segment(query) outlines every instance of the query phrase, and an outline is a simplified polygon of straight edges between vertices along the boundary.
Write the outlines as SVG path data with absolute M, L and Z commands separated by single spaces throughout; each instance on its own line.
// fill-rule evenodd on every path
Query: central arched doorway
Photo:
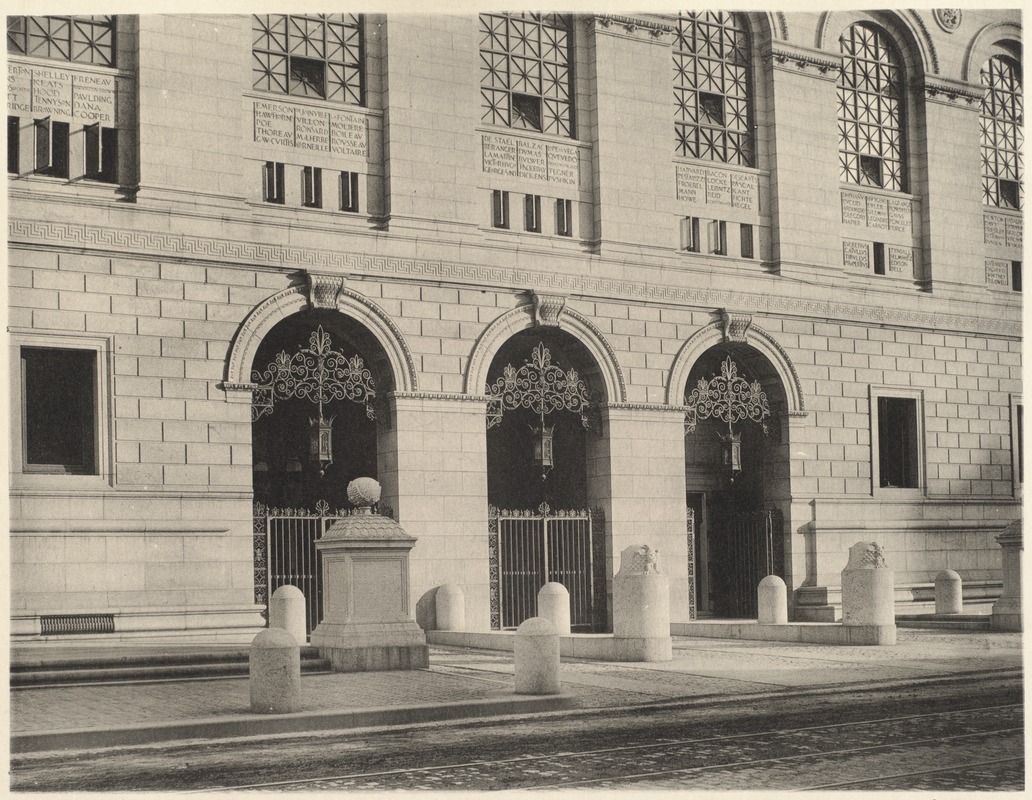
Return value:
M 784 515 L 790 496 L 789 456 L 783 433 L 787 425 L 785 391 L 777 371 L 763 354 L 743 342 L 722 342 L 702 352 L 690 370 L 683 399 L 689 409 L 685 441 L 686 501 L 692 526 L 689 543 L 694 577 L 694 604 L 697 617 L 756 618 L 756 591 L 759 581 L 769 573 L 785 577 Z
M 575 337 L 556 327 L 539 327 L 515 333 L 497 350 L 487 374 L 488 416 L 487 457 L 490 513 L 491 615 L 494 629 L 511 629 L 536 613 L 537 592 L 546 582 L 561 582 L 570 594 L 572 629 L 581 631 L 602 630 L 606 627 L 606 549 L 604 519 L 594 500 L 589 464 L 599 449 L 600 436 L 598 410 L 607 397 L 599 369 L 590 353 Z
M 287 584 L 298 587 L 306 597 L 308 633 L 322 618 L 321 572 L 315 542 L 333 521 L 350 510 L 346 487 L 355 477 L 379 477 L 379 456 L 385 449 L 385 396 L 394 388 L 394 378 L 384 348 L 363 324 L 333 309 L 307 309 L 281 320 L 265 335 L 252 362 L 252 456 L 255 526 L 255 564 L 256 600 L 266 603 L 279 586 Z

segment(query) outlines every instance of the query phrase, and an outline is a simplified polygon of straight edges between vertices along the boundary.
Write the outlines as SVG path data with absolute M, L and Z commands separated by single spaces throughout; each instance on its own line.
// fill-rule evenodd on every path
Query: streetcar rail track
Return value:
M 975 762 L 971 762 L 960 765 L 921 770 L 916 770 L 888 775 L 882 775 L 874 777 L 805 787 L 794 791 L 811 791 L 842 788 L 847 787 L 925 775 L 948 773 L 985 766 L 992 766 L 1015 762 L 1021 762 L 1025 759 L 1021 756 Z
M 647 743 L 580 751 L 570 751 L 496 759 L 360 773 L 350 773 L 319 777 L 190 790 L 186 793 L 207 792 L 221 790 L 243 790 L 293 786 L 301 787 L 324 782 L 381 778 L 503 765 L 660 749 L 685 745 L 753 739 L 768 736 L 784 737 L 805 733 L 947 717 L 954 717 L 994 711 L 1023 710 L 1023 704 L 1001 705 L 817 725 L 697 738 L 671 739 Z M 904 747 L 1021 732 L 1024 727 L 1014 727 L 891 743 L 886 743 L 836 750 L 824 750 L 765 759 L 758 759 L 647 772 L 637 774 L 564 781 L 552 784 L 540 784 L 526 788 L 541 789 L 590 785 L 599 783 L 640 779 L 668 775 L 777 763 L 820 756 L 844 755 L 867 751 Z M 856 783 L 875 782 L 892 776 L 879 776 Z M 952 766 L 956 770 L 970 765 Z

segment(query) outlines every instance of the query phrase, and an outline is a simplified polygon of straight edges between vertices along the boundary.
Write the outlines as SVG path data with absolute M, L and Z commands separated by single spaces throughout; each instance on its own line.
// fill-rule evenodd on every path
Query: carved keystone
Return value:
M 560 295 L 542 294 L 531 290 L 531 299 L 533 304 L 535 325 L 543 327 L 559 327 L 559 317 L 565 307 L 567 300 L 565 296 Z
M 311 309 L 336 309 L 344 284 L 343 278 L 340 277 L 308 273 L 308 301 Z

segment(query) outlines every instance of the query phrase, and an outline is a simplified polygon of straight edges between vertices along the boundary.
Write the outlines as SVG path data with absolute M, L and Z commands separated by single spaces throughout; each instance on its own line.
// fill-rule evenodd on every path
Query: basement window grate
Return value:
M 113 614 L 86 614 L 82 615 L 45 615 L 40 617 L 42 635 L 106 634 L 115 632 L 114 618 Z

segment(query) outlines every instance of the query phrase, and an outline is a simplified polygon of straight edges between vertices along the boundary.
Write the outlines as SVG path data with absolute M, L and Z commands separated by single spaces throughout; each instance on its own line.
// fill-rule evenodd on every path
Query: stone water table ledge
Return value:
M 761 624 L 754 620 L 737 620 L 733 621 L 698 621 L 686 623 L 671 623 L 671 635 L 696 638 L 735 639 L 802 643 L 811 644 L 857 646 L 875 646 L 896 644 L 896 630 L 894 625 L 843 625 L 839 623 L 811 623 Z

